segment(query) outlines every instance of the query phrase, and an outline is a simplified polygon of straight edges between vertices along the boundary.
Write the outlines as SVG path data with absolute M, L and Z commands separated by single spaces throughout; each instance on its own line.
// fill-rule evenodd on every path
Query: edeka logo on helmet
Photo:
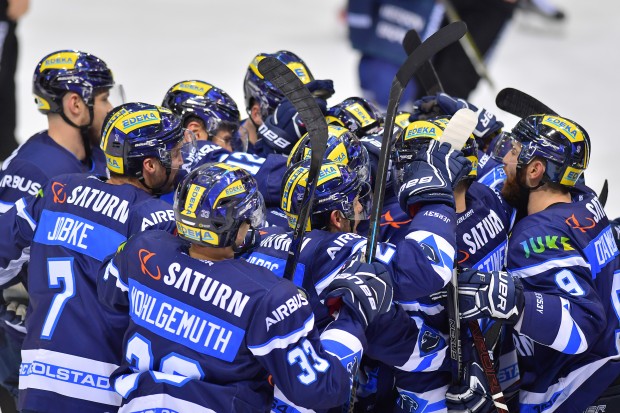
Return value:
M 191 93 L 198 96 L 202 96 L 210 90 L 214 86 L 205 82 L 197 81 L 184 81 L 186 82 L 181 82 L 174 86 L 170 92 L 181 91 Z
M 75 64 L 79 56 L 79 53 L 73 52 L 60 52 L 47 57 L 42 64 L 40 69 L 41 71 L 49 69 L 75 69 Z
M 195 218 L 196 216 L 195 212 L 198 206 L 198 202 L 205 190 L 205 187 L 194 184 L 192 184 L 188 192 L 188 196 L 183 210 L 181 214 L 188 217 Z
M 573 143 L 580 142 L 584 140 L 584 136 L 577 126 L 571 122 L 565 119 L 552 116 L 545 116 L 543 119 L 542 124 L 554 127 L 560 131 L 563 135 Z
M 128 117 L 122 118 L 122 124 L 119 128 L 123 133 L 128 133 L 140 127 L 159 123 L 161 119 L 157 110 L 146 110 L 133 113 Z

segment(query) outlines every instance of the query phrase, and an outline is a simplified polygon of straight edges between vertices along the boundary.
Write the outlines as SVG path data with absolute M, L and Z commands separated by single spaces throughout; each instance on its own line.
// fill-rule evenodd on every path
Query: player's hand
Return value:
M 487 383 L 487 380 L 481 367 L 477 362 L 470 362 L 464 366 L 464 374 L 463 383 L 456 385 L 451 385 L 446 394 L 446 405 L 449 413 L 486 413 L 494 411 L 494 406 Z
M 483 272 L 471 269 L 459 273 L 458 280 L 459 308 L 461 320 L 473 320 L 488 317 L 507 321 L 515 324 L 521 316 L 525 305 L 522 282 L 518 279 L 503 271 Z
M 387 312 L 391 308 L 393 293 L 391 276 L 385 267 L 379 263 L 369 264 L 354 260 L 350 265 L 339 271 L 329 285 L 321 292 L 320 299 L 332 310 L 338 310 L 334 307 L 345 305 L 352 312 L 365 328 L 379 315 Z
M 431 140 L 426 151 L 420 151 L 412 162 L 404 168 L 403 184 L 398 193 L 399 202 L 402 209 L 412 215 L 421 205 L 429 203 L 443 203 L 454 208 L 453 186 L 471 171 L 472 166 L 470 161 L 464 157 L 461 151 L 453 149 L 449 144 Z

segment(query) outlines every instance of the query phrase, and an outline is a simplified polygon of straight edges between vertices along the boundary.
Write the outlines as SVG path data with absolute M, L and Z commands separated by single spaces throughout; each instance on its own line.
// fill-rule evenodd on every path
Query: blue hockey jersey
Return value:
M 26 196 L 34 196 L 52 178 L 61 174 L 74 173 L 89 173 L 106 176 L 106 168 L 105 157 L 100 148 L 93 148 L 93 154 L 89 162 L 82 162 L 66 149 L 58 144 L 48 135 L 46 130 L 33 136 L 23 144 L 3 163 L 0 175 L 0 213 L 5 212 L 19 199 Z
M 489 155 L 479 150 L 478 155 L 479 159 L 477 181 L 493 189 L 500 191 L 506 178 L 503 163 L 496 160 Z
M 112 185 L 100 177 L 78 174 L 56 176 L 35 197 L 21 198 L 13 208 L 0 217 L 0 223 L 4 236 L 0 238 L 0 286 L 17 276 L 22 263 L 30 259 L 27 282 L 30 299 L 26 322 L 28 332 L 23 345 L 19 384 L 19 408 L 42 412 L 72 411 L 89 412 L 115 411 L 122 401 L 109 384 L 108 377 L 119 366 L 122 338 L 127 325 L 127 315 L 110 311 L 97 304 L 96 277 L 101 262 L 131 235 L 152 228 L 160 228 L 175 231 L 174 215 L 168 204 L 158 200 L 144 191 L 130 184 Z
M 586 186 L 572 189 L 573 202 L 554 204 L 542 211 L 528 216 L 517 222 L 509 243 L 507 267 L 511 274 L 521 278 L 525 293 L 525 306 L 522 317 L 514 328 L 520 333 L 517 349 L 520 355 L 521 383 L 520 401 L 522 412 L 583 412 L 620 374 L 618 350 L 620 325 L 619 321 L 620 259 L 609 222 L 598 199 Z
M 310 408 L 325 408 L 344 402 L 348 397 L 355 364 L 359 361 L 365 344 L 362 326 L 347 315 L 346 310 L 319 335 L 306 294 L 288 281 L 277 277 L 267 269 L 250 264 L 243 260 L 203 261 L 188 256 L 188 242 L 161 231 L 151 231 L 132 238 L 110 262 L 99 280 L 100 299 L 114 309 L 128 311 L 131 320 L 125 338 L 123 352 L 125 359 L 122 365 L 112 376 L 115 388 L 124 399 L 123 412 L 166 411 L 244 412 L 269 411 L 275 384 L 293 403 Z
M 266 206 L 272 208 L 279 208 L 281 199 L 280 190 L 283 176 L 286 170 L 286 156 L 279 154 L 270 154 L 264 158 L 251 154 L 243 152 L 231 152 L 209 141 L 199 141 L 197 144 L 197 152 L 194 154 L 187 154 L 184 158 L 184 164 L 182 168 L 182 172 L 178 174 L 177 179 L 180 182 L 187 172 L 207 163 L 218 162 L 223 162 L 230 165 L 237 166 L 246 170 L 256 179 L 259 191 L 263 196 Z M 173 192 L 161 198 L 172 204 L 173 198 Z

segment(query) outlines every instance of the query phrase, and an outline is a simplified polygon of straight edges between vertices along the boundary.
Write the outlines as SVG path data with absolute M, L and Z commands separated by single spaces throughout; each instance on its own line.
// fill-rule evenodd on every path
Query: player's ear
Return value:
M 527 178 L 534 187 L 543 179 L 544 174 L 546 170 L 546 163 L 542 160 L 537 158 L 532 161 L 527 167 Z
M 335 210 L 330 212 L 330 229 L 336 230 L 334 231 L 336 232 L 341 232 L 343 228 L 344 217 L 341 211 Z

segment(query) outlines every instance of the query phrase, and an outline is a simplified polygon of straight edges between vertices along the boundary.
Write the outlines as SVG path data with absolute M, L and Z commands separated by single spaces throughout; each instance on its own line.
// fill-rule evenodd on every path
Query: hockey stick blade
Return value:
M 497 107 L 509 113 L 521 118 L 536 114 L 542 114 L 557 115 L 559 114 L 538 100 L 522 91 L 512 88 L 505 88 L 498 93 L 496 97 L 496 103 Z
M 477 352 L 481 359 L 481 366 L 486 377 L 493 402 L 498 413 L 509 413 L 507 404 L 498 379 L 495 372 L 495 368 L 491 359 L 489 353 L 486 343 L 478 322 L 474 320 L 469 322 L 469 328 L 471 332 Z
M 440 138 L 440 143 L 447 143 L 451 144 L 452 148 L 456 150 L 461 150 L 463 146 L 474 130 L 478 122 L 478 115 L 470 109 L 466 108 L 462 108 L 453 115 Z
M 416 74 L 416 78 L 417 78 L 426 95 L 435 95 L 438 93 L 443 91 L 443 87 L 437 74 L 430 60 L 422 65 Z M 417 47 L 421 45 L 422 41 L 417 31 L 412 29 L 407 32 L 403 41 L 403 47 L 407 55 L 411 55 Z
M 323 113 L 310 92 L 296 75 L 284 64 L 275 58 L 271 57 L 266 57 L 258 63 L 259 72 L 285 95 L 284 96 L 292 103 L 306 127 L 312 148 L 310 166 L 304 195 L 288 255 L 283 277 L 292 281 L 300 251 L 307 221 L 310 215 L 315 190 L 323 158 L 325 153 L 328 136 L 328 127 Z
M 608 195 L 608 180 L 606 179 L 605 178 L 603 186 L 599 195 L 598 196 L 600 202 L 603 208 L 605 207 L 607 201 Z
M 410 55 L 399 69 L 392 83 L 389 97 L 380 156 L 378 164 L 372 208 L 366 255 L 367 262 L 372 262 L 375 256 L 380 220 L 385 192 L 388 162 L 392 144 L 392 135 L 397 108 L 404 89 L 417 70 L 435 54 L 449 45 L 459 40 L 468 31 L 464 22 L 456 22 L 444 27 L 431 36 L 424 42 Z

